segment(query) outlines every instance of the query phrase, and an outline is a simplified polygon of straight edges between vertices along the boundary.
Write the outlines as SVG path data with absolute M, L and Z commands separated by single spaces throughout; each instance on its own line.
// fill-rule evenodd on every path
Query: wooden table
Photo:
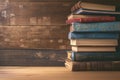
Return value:
M 120 71 L 104 71 L 106 72 L 100 71 L 86 71 L 76 72 L 72 72 L 68 71 L 65 67 L 27 67 L 11 66 L 1 66 L 0 69 L 0 80 L 120 80 Z

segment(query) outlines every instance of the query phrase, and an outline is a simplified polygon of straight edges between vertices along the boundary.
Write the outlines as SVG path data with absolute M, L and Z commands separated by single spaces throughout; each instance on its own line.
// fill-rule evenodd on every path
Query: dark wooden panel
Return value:
M 0 50 L 0 66 L 63 66 L 64 64 L 64 63 L 66 56 L 66 51 L 64 50 L 51 50 L 47 49 L 43 50 L 35 49 L 37 50 L 33 49 L 31 50 L 29 49 L 25 50 L 27 49 L 17 50 L 10 50 L 4 49 L 6 50 Z
M 75 3 L 79 1 L 81 0 L 78 0 L 9 0 L 12 2 L 29 2 L 27 1 L 34 2 L 70 2 Z M 110 4 L 118 4 L 119 6 L 120 0 L 82 0 L 81 1 L 93 2 L 97 3 Z

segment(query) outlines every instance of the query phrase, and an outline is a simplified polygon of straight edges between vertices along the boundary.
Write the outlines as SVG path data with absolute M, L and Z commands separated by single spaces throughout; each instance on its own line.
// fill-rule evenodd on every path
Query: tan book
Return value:
M 108 18 L 111 17 L 113 16 L 100 15 L 82 15 L 70 14 L 68 17 L 68 21 L 70 19 L 83 18 L 95 18 L 108 17 Z
M 94 3 L 86 2 L 79 1 L 79 2 L 75 4 L 71 10 L 72 11 L 76 10 L 80 8 L 88 9 L 95 10 L 109 11 L 115 11 L 116 9 L 117 8 L 113 5 L 109 5 L 101 4 L 96 3 L 98 4 Z
M 70 45 L 81 46 L 118 46 L 118 40 L 116 39 L 71 39 L 70 41 Z
M 115 52 L 116 51 L 116 47 L 82 47 L 76 46 L 72 46 L 72 51 L 79 52 Z

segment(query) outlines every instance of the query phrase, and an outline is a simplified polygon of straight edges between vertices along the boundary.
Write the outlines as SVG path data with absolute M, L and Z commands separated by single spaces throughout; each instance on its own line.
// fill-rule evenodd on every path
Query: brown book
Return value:
M 116 9 L 117 8 L 113 5 L 109 5 L 99 4 L 86 2 L 79 1 L 79 2 L 74 5 L 71 9 L 71 13 L 72 12 L 80 8 L 88 9 L 92 10 L 96 10 L 109 11 L 115 11 Z
M 116 51 L 116 47 L 95 47 L 97 46 L 91 47 L 82 47 L 76 46 L 72 46 L 72 51 L 79 52 L 115 52 Z
M 118 46 L 118 40 L 116 39 L 71 39 L 70 42 L 71 45 L 80 46 Z
M 88 61 L 82 62 L 72 61 L 68 59 L 66 60 L 65 61 L 65 66 L 68 70 L 73 71 L 114 71 L 112 70 L 116 71 L 120 71 L 120 61 Z

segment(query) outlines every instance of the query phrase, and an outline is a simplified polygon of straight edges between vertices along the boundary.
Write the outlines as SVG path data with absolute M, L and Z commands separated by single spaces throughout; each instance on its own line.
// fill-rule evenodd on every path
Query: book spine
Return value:
M 120 22 L 104 22 L 102 23 L 72 23 L 72 24 L 71 28 L 70 28 L 72 32 L 91 32 L 89 31 L 93 32 L 97 32 L 98 31 L 99 32 L 100 31 L 102 32 L 109 31 L 107 32 L 112 31 L 118 32 L 117 31 L 119 32 L 120 30 L 120 26 L 119 28 Z
M 93 18 L 82 18 L 70 19 L 65 22 L 68 24 L 70 24 L 74 22 L 79 22 L 83 23 L 88 22 L 110 22 L 115 21 L 115 17 L 95 17 Z
M 82 52 L 83 53 L 72 52 L 71 55 L 71 60 L 74 61 L 119 61 L 120 59 L 120 54 L 119 53 L 115 53 L 109 52 L 110 53 L 105 52 L 101 53 L 98 52 L 94 53 L 95 52 L 89 53 L 91 52 L 86 53 Z
M 69 32 L 68 37 L 68 39 L 118 39 L 119 38 L 119 34 L 117 33 L 101 33 L 103 32 L 99 33 L 89 33 L 91 32 L 87 33 L 81 33 Z

